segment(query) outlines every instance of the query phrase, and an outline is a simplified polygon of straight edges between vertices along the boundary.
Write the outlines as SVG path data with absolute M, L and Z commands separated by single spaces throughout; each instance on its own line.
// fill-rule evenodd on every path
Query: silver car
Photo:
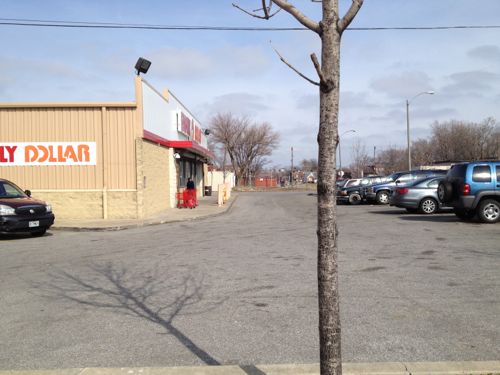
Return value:
M 440 181 L 442 181 L 444 177 L 434 177 L 436 176 L 418 180 L 407 185 L 395 187 L 390 198 L 390 205 L 405 209 L 409 212 L 419 212 L 425 214 L 432 214 L 442 209 L 450 209 L 450 207 L 443 206 L 440 202 L 437 195 L 437 189 Z

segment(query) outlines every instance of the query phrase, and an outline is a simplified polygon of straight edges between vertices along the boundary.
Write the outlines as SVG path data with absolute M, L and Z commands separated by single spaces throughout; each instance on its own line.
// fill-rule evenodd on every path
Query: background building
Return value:
M 22 103 L 0 104 L 0 177 L 11 180 L 24 189 L 30 189 L 35 197 L 43 199 L 52 204 L 56 217 L 72 219 L 94 219 L 143 218 L 176 206 L 176 192 L 186 186 L 187 177 L 192 177 L 196 184 L 198 195 L 203 194 L 204 176 L 211 153 L 207 149 L 207 135 L 193 114 L 169 91 L 161 94 L 138 75 L 135 80 L 135 102 L 83 103 Z

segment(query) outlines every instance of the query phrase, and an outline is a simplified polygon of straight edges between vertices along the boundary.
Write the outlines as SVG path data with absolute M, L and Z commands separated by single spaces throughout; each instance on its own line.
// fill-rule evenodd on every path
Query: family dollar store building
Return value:
M 22 103 L 0 104 L 0 178 L 11 180 L 22 188 L 31 190 L 34 197 L 39 198 L 51 203 L 57 218 L 74 219 L 138 219 L 147 217 L 176 206 L 176 192 L 185 187 L 189 176 L 195 181 L 198 197 L 204 190 L 204 177 L 207 171 L 207 163 L 212 156 L 207 147 L 207 135 L 193 114 L 170 92 L 160 93 L 138 75 L 135 80 L 135 102 L 71 103 Z

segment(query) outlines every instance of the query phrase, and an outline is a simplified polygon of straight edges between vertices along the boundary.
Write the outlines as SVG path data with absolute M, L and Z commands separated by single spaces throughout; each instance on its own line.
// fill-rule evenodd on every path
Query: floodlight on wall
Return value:
M 179 153 L 174 153 L 173 155 L 175 159 L 180 159 L 181 157 Z
M 142 73 L 146 74 L 149 69 L 151 65 L 151 62 L 141 57 L 137 60 L 135 67 L 136 71 L 137 71 L 137 75 L 141 75 L 139 74 Z
M 210 129 L 206 129 L 205 128 L 204 133 L 206 136 L 210 135 L 211 132 Z

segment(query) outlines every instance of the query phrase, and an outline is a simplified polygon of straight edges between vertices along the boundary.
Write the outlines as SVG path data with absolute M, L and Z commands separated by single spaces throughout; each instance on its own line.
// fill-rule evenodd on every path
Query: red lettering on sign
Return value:
M 189 137 L 191 136 L 191 121 L 182 111 L 181 114 L 181 131 L 186 135 Z
M 14 153 L 17 148 L 17 146 L 0 146 L 0 162 L 3 163 L 10 162 L 14 162 Z

